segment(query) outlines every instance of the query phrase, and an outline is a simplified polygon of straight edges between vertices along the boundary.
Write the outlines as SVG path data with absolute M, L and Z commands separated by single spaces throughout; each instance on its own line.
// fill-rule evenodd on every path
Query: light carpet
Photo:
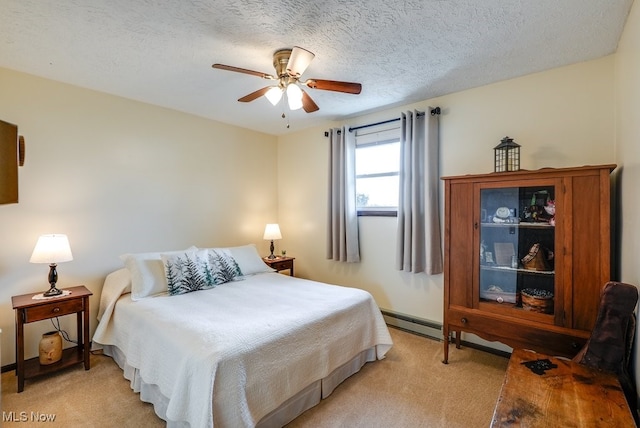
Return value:
M 451 345 L 448 365 L 442 364 L 443 346 L 441 342 L 391 328 L 394 345 L 384 360 L 366 364 L 361 371 L 348 379 L 317 406 L 307 411 L 287 426 L 291 428 L 326 427 L 432 427 L 461 428 L 488 427 L 508 363 L 506 358 L 469 348 L 456 349 Z M 84 371 L 82 364 L 45 377 L 25 380 L 25 391 L 18 395 L 15 371 L 2 373 L 2 427 L 39 427 L 48 426 L 81 427 L 162 427 L 166 424 L 154 414 L 152 405 L 141 402 L 113 360 L 103 355 L 91 355 L 91 370 Z

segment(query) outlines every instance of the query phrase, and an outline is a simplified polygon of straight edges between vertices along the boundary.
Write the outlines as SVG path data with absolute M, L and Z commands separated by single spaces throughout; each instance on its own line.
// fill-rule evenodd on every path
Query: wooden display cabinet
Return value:
M 573 357 L 586 342 L 595 323 L 602 289 L 607 281 L 612 279 L 610 258 L 611 246 L 610 175 L 617 165 L 599 165 L 582 167 L 445 177 L 445 253 L 444 276 L 444 363 L 448 363 L 448 350 L 452 332 L 459 349 L 461 331 L 475 334 L 487 340 L 501 342 L 514 348 L 523 348 L 558 356 Z

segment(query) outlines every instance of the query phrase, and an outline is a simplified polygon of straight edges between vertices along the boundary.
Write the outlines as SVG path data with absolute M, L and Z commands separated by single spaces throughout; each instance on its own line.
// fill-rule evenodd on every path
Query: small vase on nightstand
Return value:
M 43 335 L 39 345 L 39 360 L 41 365 L 47 365 L 55 363 L 61 360 L 62 356 L 62 338 L 58 331 L 52 331 L 44 334 Z

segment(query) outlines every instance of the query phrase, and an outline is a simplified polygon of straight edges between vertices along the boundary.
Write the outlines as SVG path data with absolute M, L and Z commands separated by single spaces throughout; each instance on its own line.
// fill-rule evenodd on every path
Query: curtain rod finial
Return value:
M 431 110 L 431 114 L 432 116 L 436 115 L 440 115 L 441 114 L 441 110 L 440 107 L 436 107 Z

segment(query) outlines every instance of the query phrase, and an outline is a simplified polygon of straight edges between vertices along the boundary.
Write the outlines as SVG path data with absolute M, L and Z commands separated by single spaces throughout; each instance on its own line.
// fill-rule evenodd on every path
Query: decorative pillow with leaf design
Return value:
M 161 257 L 165 270 L 169 295 L 174 295 L 183 294 L 199 290 L 209 289 L 214 287 L 218 284 L 214 281 L 214 274 L 212 271 L 207 251 L 198 251 L 196 252 L 188 252 L 173 254 L 163 254 Z
M 216 286 L 239 278 L 241 274 L 239 266 L 228 250 L 210 249 L 193 252 L 185 252 L 174 254 L 165 254 L 161 256 L 165 270 L 168 295 L 178 295 L 200 290 L 210 289 Z
M 165 272 L 161 255 L 181 254 L 181 253 L 198 251 L 198 248 L 194 246 L 184 250 L 141 253 L 130 253 L 124 254 L 120 257 L 129 271 L 131 276 L 131 298 L 135 301 L 161 293 L 167 292 L 167 285 Z
M 211 251 L 223 251 L 229 254 L 236 262 L 241 273 L 241 276 L 247 276 L 259 273 L 271 272 L 275 272 L 275 269 L 270 268 L 262 259 L 257 250 L 255 244 L 249 244 L 241 246 L 214 248 L 205 248 Z
M 237 262 L 228 249 L 207 249 L 208 259 L 211 269 L 213 281 L 214 281 L 216 285 L 239 279 L 243 275 Z

